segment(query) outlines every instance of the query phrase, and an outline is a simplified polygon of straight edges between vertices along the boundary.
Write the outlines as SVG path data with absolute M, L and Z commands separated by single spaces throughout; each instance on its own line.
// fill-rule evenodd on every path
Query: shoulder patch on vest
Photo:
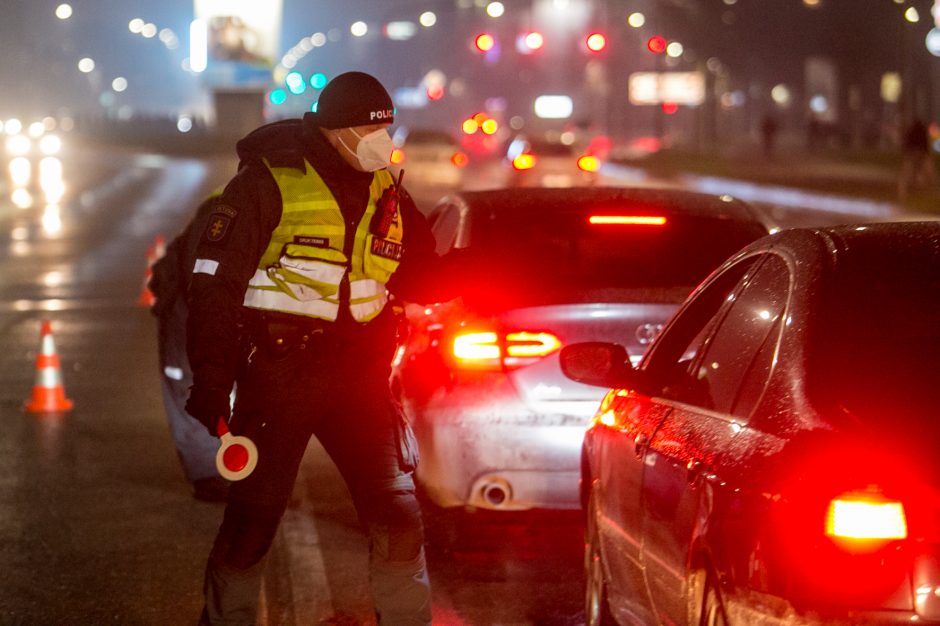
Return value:
M 230 224 L 237 214 L 237 211 L 229 205 L 219 204 L 213 210 L 208 220 L 204 234 L 205 240 L 209 242 L 216 243 L 223 241 L 228 233 Z

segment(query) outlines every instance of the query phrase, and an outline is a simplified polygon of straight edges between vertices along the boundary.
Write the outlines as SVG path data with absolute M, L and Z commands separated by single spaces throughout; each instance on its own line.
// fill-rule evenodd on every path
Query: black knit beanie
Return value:
M 332 79 L 323 89 L 317 102 L 316 119 L 320 126 L 327 129 L 333 129 L 382 123 L 392 123 L 394 119 L 394 109 L 391 97 L 379 81 L 369 74 L 354 71 L 341 74 Z

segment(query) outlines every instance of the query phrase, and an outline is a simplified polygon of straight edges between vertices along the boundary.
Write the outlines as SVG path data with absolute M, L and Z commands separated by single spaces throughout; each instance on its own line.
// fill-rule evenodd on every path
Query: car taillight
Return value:
M 521 171 L 531 169 L 536 165 L 537 161 L 536 157 L 529 153 L 522 153 L 515 157 L 512 162 L 514 169 Z
M 826 515 L 825 530 L 826 534 L 836 539 L 879 540 L 898 540 L 907 538 L 907 522 L 904 508 L 901 502 L 879 500 L 867 493 L 843 495 L 830 501 Z
M 659 226 L 665 225 L 667 221 L 665 217 L 661 216 L 641 215 L 591 215 L 589 218 L 589 223 L 595 225 L 636 225 Z
M 592 155 L 583 155 L 577 160 L 577 165 L 580 170 L 587 172 L 595 172 L 599 170 L 601 163 L 599 159 Z
M 459 168 L 462 168 L 469 164 L 469 159 L 467 155 L 461 152 L 456 152 L 451 156 L 451 161 L 453 165 Z
M 396 165 L 401 163 L 405 160 L 405 156 L 404 151 L 398 148 L 394 148 L 390 156 L 390 160 L 391 164 Z
M 479 332 L 465 333 L 455 336 L 453 343 L 453 354 L 460 366 L 477 369 L 512 369 L 531 364 L 561 349 L 561 342 L 555 335 L 545 332 L 514 331 L 500 335 L 495 332 Z

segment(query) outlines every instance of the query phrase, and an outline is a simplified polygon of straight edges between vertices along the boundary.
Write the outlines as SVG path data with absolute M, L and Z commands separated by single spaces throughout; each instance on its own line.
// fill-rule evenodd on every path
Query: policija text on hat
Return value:
M 215 435 L 220 416 L 228 420 L 231 431 L 256 442 L 258 465 L 248 477 L 232 484 L 223 520 L 208 559 L 202 624 L 255 624 L 264 561 L 289 498 L 309 437 L 315 435 L 337 466 L 350 491 L 359 517 L 370 533 L 369 583 L 379 625 L 431 624 L 430 590 L 425 561 L 422 522 L 413 479 L 417 458 L 415 439 L 389 389 L 390 365 L 395 346 L 396 320 L 387 299 L 424 303 L 452 299 L 454 282 L 434 250 L 434 240 L 423 215 L 386 169 L 393 146 L 386 130 L 393 121 L 393 103 L 377 79 L 359 71 L 337 75 L 322 91 L 315 113 L 262 126 L 238 142 L 239 171 L 225 188 L 198 245 L 189 295 L 188 352 L 194 377 L 186 410 Z M 229 420 L 229 394 L 237 383 L 237 398 Z

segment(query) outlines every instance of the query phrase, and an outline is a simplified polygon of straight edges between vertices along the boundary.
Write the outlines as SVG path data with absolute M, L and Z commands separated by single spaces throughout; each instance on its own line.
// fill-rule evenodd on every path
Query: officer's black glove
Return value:
M 185 407 L 186 412 L 200 422 L 212 436 L 218 437 L 217 427 L 220 417 L 227 422 L 230 414 L 230 403 L 229 392 L 221 388 L 204 387 L 195 385 L 190 388 L 190 394 Z

